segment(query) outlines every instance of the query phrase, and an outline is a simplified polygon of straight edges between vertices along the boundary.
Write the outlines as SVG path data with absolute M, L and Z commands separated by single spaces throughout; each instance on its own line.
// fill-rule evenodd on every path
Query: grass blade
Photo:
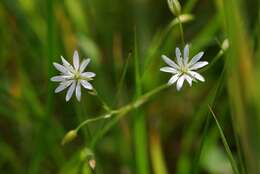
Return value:
M 208 107 L 215 121 L 219 131 L 220 135 L 226 151 L 230 162 L 234 173 L 237 174 L 239 174 L 238 168 L 235 160 L 233 156 L 229 146 L 228 144 L 222 128 L 220 124 L 217 119 L 217 118 L 212 109 L 208 104 Z
M 145 117 L 144 113 L 138 109 L 134 111 L 133 127 L 134 141 L 136 164 L 136 173 L 143 174 L 145 174 L 149 173 L 148 160 L 147 139 L 146 124 Z M 135 46 L 134 53 L 135 73 L 135 98 L 137 98 L 141 96 L 142 92 L 141 82 L 140 71 L 140 65 L 138 53 L 137 42 L 136 35 L 136 31 L 135 34 L 135 39 L 134 48 Z

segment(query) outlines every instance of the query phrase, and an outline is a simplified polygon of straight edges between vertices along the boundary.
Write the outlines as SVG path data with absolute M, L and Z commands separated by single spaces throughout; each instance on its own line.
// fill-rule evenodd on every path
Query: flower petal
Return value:
M 192 58 L 188 65 L 190 66 L 194 64 L 200 60 L 204 54 L 204 52 L 200 52 Z
M 69 88 L 66 95 L 66 101 L 69 101 L 71 98 L 75 89 L 76 85 L 76 81 L 74 80 L 72 84 Z
M 202 61 L 198 62 L 193 65 L 188 69 L 190 70 L 196 70 L 205 66 L 209 64 L 208 63 L 207 61 Z
M 184 49 L 184 65 L 187 65 L 189 57 L 189 46 L 187 43 Z
M 178 70 L 175 69 L 171 67 L 163 67 L 159 69 L 161 70 L 159 71 L 171 73 L 175 74 L 178 73 Z
M 76 91 L 76 97 L 79 102 L 81 99 L 81 85 L 79 81 L 77 82 Z
M 176 46 L 175 53 L 177 60 L 178 65 L 181 66 L 183 65 L 182 61 L 181 52 L 179 48 L 177 47 Z
M 88 59 L 84 59 L 81 64 L 80 67 L 79 73 L 80 71 L 80 73 L 84 71 L 87 66 L 90 62 L 90 61 L 89 57 Z
M 177 74 L 173 75 L 170 79 L 169 78 L 168 85 L 172 85 L 173 84 L 178 80 L 179 76 L 179 74 Z
M 185 77 L 183 74 L 179 79 L 178 79 L 176 87 L 178 92 L 181 88 L 182 88 Z
M 63 64 L 66 68 L 72 72 L 74 72 L 74 69 L 72 65 L 62 56 L 61 55 L 61 59 Z
M 191 87 L 192 85 L 192 78 L 190 76 L 186 75 L 183 76 L 185 76 L 185 80 L 188 82 Z
M 53 64 L 55 68 L 59 71 L 64 74 L 69 74 L 69 72 L 67 68 L 62 65 L 59 64 L 54 62 Z
M 79 69 L 79 55 L 77 50 L 74 51 L 73 60 L 73 64 L 76 71 Z
M 93 89 L 93 86 L 86 80 L 80 80 L 80 82 L 84 88 L 91 90 Z
M 67 81 L 60 83 L 60 85 L 55 89 L 55 93 L 58 93 L 62 91 L 72 84 L 73 80 L 68 80 L 70 81 Z
M 163 59 L 165 63 L 172 67 L 176 69 L 179 69 L 179 67 L 176 63 L 166 56 L 164 55 L 162 55 L 162 59 Z
M 85 72 L 80 74 L 82 75 L 80 76 L 87 78 L 91 78 L 96 76 L 96 74 L 92 72 Z
M 205 81 L 204 77 L 198 73 L 193 71 L 189 71 L 188 73 L 194 78 L 195 78 L 203 82 Z
M 67 79 L 63 76 L 55 76 L 50 79 L 50 80 L 54 82 L 60 82 L 65 80 Z

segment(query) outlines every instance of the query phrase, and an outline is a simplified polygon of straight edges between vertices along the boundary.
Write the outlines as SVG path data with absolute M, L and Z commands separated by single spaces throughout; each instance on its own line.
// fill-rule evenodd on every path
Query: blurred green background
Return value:
M 260 49 L 260 0 L 181 0 L 182 13 L 192 15 L 183 24 L 185 41 L 191 44 L 191 56 L 201 51 L 205 51 L 204 59 L 210 63 L 209 68 L 201 74 L 206 78 L 206 83 L 196 83 L 191 88 L 187 85 L 178 93 L 173 85 L 154 97 L 143 106 L 120 119 L 103 137 L 96 138 L 98 134 L 111 120 L 92 123 L 80 130 L 78 138 L 63 147 L 60 143 L 65 134 L 86 119 L 95 117 L 105 112 L 99 100 L 85 91 L 81 102 L 76 102 L 75 97 L 69 102 L 65 103 L 65 92 L 54 94 L 54 90 L 57 84 L 50 82 L 50 77 L 58 73 L 52 65 L 53 61 L 60 62 L 61 55 L 72 61 L 73 50 L 78 49 L 81 58 L 91 57 L 92 61 L 88 68 L 97 74 L 93 84 L 101 98 L 112 108 L 123 106 L 142 94 L 167 82 L 169 75 L 159 72 L 164 63 L 160 57 L 163 53 L 174 59 L 174 48 L 182 46 L 178 25 L 169 25 L 175 18 L 169 10 L 166 0 L 16 0 L 0 0 L 0 7 L 0 173 L 7 174 L 76 174 L 99 173 L 144 174 L 148 173 L 161 174 L 188 174 L 192 173 L 219 174 L 229 174 L 233 173 L 226 147 L 223 145 L 219 130 L 209 110 L 208 105 L 212 107 L 226 137 L 226 142 L 231 150 L 240 174 L 260 174 Z M 138 57 L 140 69 L 141 83 L 136 85 L 134 55 Z M 221 57 L 214 58 L 221 49 L 221 44 L 228 37 L 230 48 Z M 96 160 L 96 170 L 92 172 L 89 168 L 89 159 Z M 138 92 L 137 87 L 143 90 Z

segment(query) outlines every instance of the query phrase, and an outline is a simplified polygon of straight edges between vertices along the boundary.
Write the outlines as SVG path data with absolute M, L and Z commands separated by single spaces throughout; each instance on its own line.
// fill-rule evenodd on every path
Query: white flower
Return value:
M 192 86 L 192 81 L 196 81 L 196 79 L 203 82 L 205 81 L 204 77 L 198 73 L 194 71 L 207 65 L 209 63 L 206 61 L 199 61 L 202 57 L 204 53 L 205 52 L 200 52 L 196 55 L 189 61 L 189 46 L 187 43 L 184 49 L 184 51 L 183 57 L 182 57 L 180 49 L 177 47 L 175 51 L 175 52 L 177 60 L 177 63 L 176 63 L 166 56 L 162 54 L 162 58 L 168 66 L 160 68 L 160 71 L 167 72 L 173 74 L 168 83 L 170 85 L 174 84 L 177 80 L 177 84 L 176 87 L 178 91 L 181 89 L 185 80 L 189 83 L 190 86 Z
M 74 51 L 73 60 L 73 66 L 69 63 L 61 56 L 61 59 L 63 64 L 62 65 L 54 62 L 53 64 L 55 68 L 59 71 L 60 71 L 60 75 L 52 77 L 50 81 L 58 82 L 60 83 L 58 87 L 55 89 L 55 93 L 58 93 L 68 88 L 68 90 L 66 96 L 66 101 L 70 100 L 75 90 L 77 100 L 80 101 L 81 97 L 81 85 L 85 88 L 89 90 L 93 90 L 93 86 L 87 81 L 93 80 L 91 79 L 96 76 L 96 74 L 92 72 L 84 72 L 85 69 L 90 62 L 90 59 L 84 59 L 80 64 L 79 56 L 77 51 Z

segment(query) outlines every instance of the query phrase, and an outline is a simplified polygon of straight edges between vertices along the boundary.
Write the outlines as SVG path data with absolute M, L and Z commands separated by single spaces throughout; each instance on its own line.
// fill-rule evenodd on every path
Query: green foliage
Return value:
M 259 79 L 260 31 L 260 14 L 258 1 L 232 0 L 199 1 L 195 0 L 176 1 L 138 0 L 112 0 L 108 1 L 96 0 L 0 0 L 0 128 L 0 173 L 14 174 L 18 173 L 35 174 L 45 174 L 58 173 L 62 174 L 121 173 L 156 174 L 225 173 L 260 174 L 260 83 Z M 54 94 L 55 85 L 49 78 L 57 73 L 52 64 L 54 60 L 59 63 L 61 54 L 70 62 L 72 53 L 76 48 L 85 58 L 90 57 L 92 61 L 88 68 L 98 75 L 92 82 L 95 90 L 91 92 L 83 91 L 82 102 L 78 103 L 74 98 L 66 103 L 64 99 L 64 93 Z M 210 64 L 200 71 L 206 79 L 205 83 L 194 83 L 191 88 L 185 83 L 181 91 L 177 92 L 175 86 L 166 85 L 168 76 L 159 71 L 163 63 L 160 55 L 164 54 L 174 58 L 174 47 L 181 47 L 188 42 L 191 46 L 190 57 L 201 51 L 205 52 L 204 58 Z M 208 105 L 215 109 L 209 111 Z

